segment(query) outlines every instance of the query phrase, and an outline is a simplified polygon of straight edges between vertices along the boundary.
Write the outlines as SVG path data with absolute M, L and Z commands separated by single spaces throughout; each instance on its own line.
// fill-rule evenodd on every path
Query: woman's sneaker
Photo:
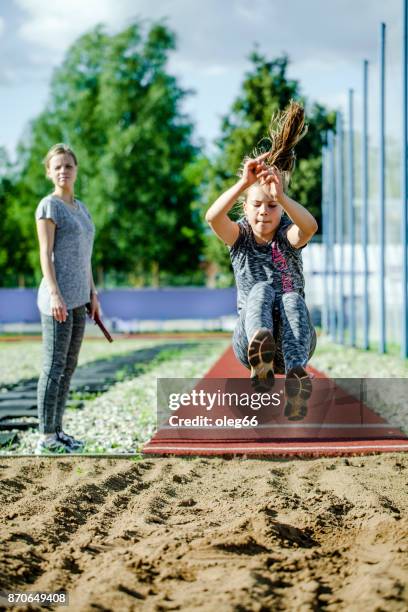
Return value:
M 275 341 L 272 332 L 266 328 L 261 328 L 256 331 L 249 344 L 248 349 L 248 360 L 251 367 L 251 380 L 257 385 L 259 382 L 264 383 L 269 387 L 273 386 L 274 382 L 274 378 L 273 361 L 275 353 Z
M 58 426 L 56 429 L 56 436 L 58 440 L 66 446 L 66 447 L 70 449 L 70 452 L 81 451 L 84 447 L 85 443 L 83 441 L 75 439 L 74 437 L 66 433 Z
M 284 414 L 289 420 L 296 421 L 304 419 L 307 414 L 308 407 L 307 403 L 312 393 L 312 384 L 310 376 L 302 366 L 297 366 L 288 371 L 285 382 L 285 396 L 286 402 L 284 412 Z
M 72 450 L 60 440 L 58 439 L 56 434 L 48 434 L 50 435 L 43 436 L 39 439 L 35 451 L 35 455 L 58 454 L 68 454 L 72 452 Z

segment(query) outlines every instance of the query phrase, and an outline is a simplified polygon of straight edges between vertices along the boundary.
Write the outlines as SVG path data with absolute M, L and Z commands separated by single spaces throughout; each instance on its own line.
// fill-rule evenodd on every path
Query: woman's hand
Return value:
M 282 177 L 279 171 L 276 167 L 267 167 L 263 163 L 263 168 L 258 174 L 258 180 L 261 185 L 268 195 L 269 195 L 276 201 L 280 203 L 284 196 L 283 184 Z
M 68 316 L 68 312 L 64 301 L 62 297 L 59 293 L 52 293 L 50 299 L 51 313 L 55 320 L 61 323 L 66 321 Z
M 100 306 L 97 294 L 96 292 L 92 291 L 91 296 L 91 317 L 94 321 L 95 320 L 95 316 L 100 316 Z
M 267 152 L 254 159 L 249 159 L 245 162 L 244 166 L 241 180 L 245 188 L 247 188 L 256 182 L 259 178 L 259 174 L 263 171 L 265 167 L 264 160 L 270 154 Z

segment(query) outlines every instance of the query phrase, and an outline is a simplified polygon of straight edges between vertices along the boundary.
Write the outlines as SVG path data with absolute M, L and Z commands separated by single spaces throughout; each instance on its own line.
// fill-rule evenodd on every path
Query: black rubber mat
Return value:
M 181 343 L 177 344 L 165 344 L 138 350 L 85 364 L 77 369 L 71 382 L 71 397 L 67 405 L 79 409 L 83 403 L 77 398 L 73 398 L 72 395 L 78 395 L 97 394 L 105 392 L 113 385 L 120 381 L 138 376 L 143 372 L 152 360 L 165 350 L 179 350 L 198 345 L 190 343 Z M 38 426 L 36 422 L 25 422 L 25 417 L 32 417 L 37 420 L 37 402 L 36 395 L 38 379 L 25 379 L 9 385 L 0 386 L 0 430 L 19 429 L 25 429 Z M 0 436 L 0 447 L 10 443 L 9 439 L 2 443 Z

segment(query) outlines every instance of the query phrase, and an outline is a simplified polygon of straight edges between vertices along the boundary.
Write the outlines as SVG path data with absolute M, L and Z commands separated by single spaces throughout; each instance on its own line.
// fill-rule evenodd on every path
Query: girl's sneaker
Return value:
M 50 434 L 41 437 L 38 441 L 35 451 L 35 455 L 58 454 L 68 454 L 72 452 L 72 450 L 60 440 L 58 439 L 56 434 Z
M 270 386 L 272 386 L 274 382 L 274 376 L 273 363 L 275 352 L 275 341 L 272 332 L 266 328 L 261 328 L 256 331 L 249 344 L 248 349 L 248 360 L 251 367 L 251 379 L 256 383 L 260 381 L 264 381 Z
M 83 441 L 75 439 L 74 437 L 66 433 L 58 426 L 56 429 L 56 436 L 58 440 L 62 443 L 68 448 L 70 449 L 70 452 L 81 451 L 85 444 Z
M 284 415 L 290 420 L 295 421 L 304 419 L 307 414 L 307 403 L 312 393 L 312 384 L 310 376 L 302 366 L 296 366 L 287 372 L 285 384 L 285 396 L 286 402 L 284 411 Z

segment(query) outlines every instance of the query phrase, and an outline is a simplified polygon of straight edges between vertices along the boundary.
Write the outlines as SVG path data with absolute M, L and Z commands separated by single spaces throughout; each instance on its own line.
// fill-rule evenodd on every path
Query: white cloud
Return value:
M 203 73 L 204 75 L 213 76 L 221 76 L 225 75 L 228 71 L 228 67 L 224 65 L 218 64 L 214 64 L 208 66 L 204 68 Z
M 68 3 L 60 2 L 51 2 L 47 0 L 17 0 L 17 4 L 26 13 L 26 19 L 19 28 L 20 37 L 26 41 L 56 52 L 64 52 L 69 45 L 81 34 L 95 25 L 102 22 L 114 29 L 120 26 L 133 14 L 134 4 L 129 0 L 121 0 L 117 2 L 110 0 L 72 0 Z
M 8 86 L 17 83 L 27 88 L 42 83 L 45 92 L 51 71 L 76 38 L 99 23 L 105 23 L 109 32 L 118 31 L 133 19 L 156 21 L 162 19 L 177 36 L 177 51 L 170 55 L 169 67 L 186 89 L 193 87 L 198 94 L 189 98 L 189 106 L 206 138 L 216 136 L 220 115 L 225 113 L 239 89 L 244 73 L 249 67 L 247 57 L 257 43 L 260 52 L 271 60 L 286 51 L 290 58 L 289 77 L 298 79 L 306 97 L 337 107 L 345 107 L 348 87 L 354 87 L 357 95 L 361 87 L 362 59 L 370 59 L 370 76 L 372 95 L 377 97 L 379 34 L 380 21 L 387 22 L 387 79 L 389 93 L 401 79 L 402 1 L 398 0 L 343 0 L 284 0 L 206 0 L 200 3 L 194 0 L 70 0 L 66 3 L 55 0 L 14 0 L 8 4 L 10 15 L 4 9 L 0 18 L 3 52 L 0 56 L 0 83 Z M 387 106 L 391 114 L 392 102 L 388 93 Z
M 391 0 L 386 4 L 381 0 L 338 0 L 334 3 L 323 0 L 288 0 L 284 3 L 279 0 L 252 0 L 249 6 L 247 0 L 208 0 L 200 5 L 192 0 L 74 0 L 66 3 L 50 0 L 15 0 L 26 17 L 19 30 L 20 35 L 26 42 L 38 45 L 52 52 L 62 53 L 83 32 L 102 22 L 111 30 L 123 27 L 127 21 L 135 17 L 154 20 L 165 18 L 170 28 L 177 32 L 178 40 L 177 60 L 189 62 L 197 68 L 202 66 L 239 65 L 257 42 L 261 51 L 272 57 L 286 51 L 294 62 L 317 58 L 328 64 L 336 60 L 358 60 L 364 55 L 374 57 L 378 49 L 379 23 L 384 19 L 388 24 L 388 45 L 391 49 L 400 44 L 401 0 Z
M 18 82 L 18 76 L 16 72 L 15 71 L 5 67 L 0 67 L 0 86 L 8 86 L 12 85 L 17 82 Z

